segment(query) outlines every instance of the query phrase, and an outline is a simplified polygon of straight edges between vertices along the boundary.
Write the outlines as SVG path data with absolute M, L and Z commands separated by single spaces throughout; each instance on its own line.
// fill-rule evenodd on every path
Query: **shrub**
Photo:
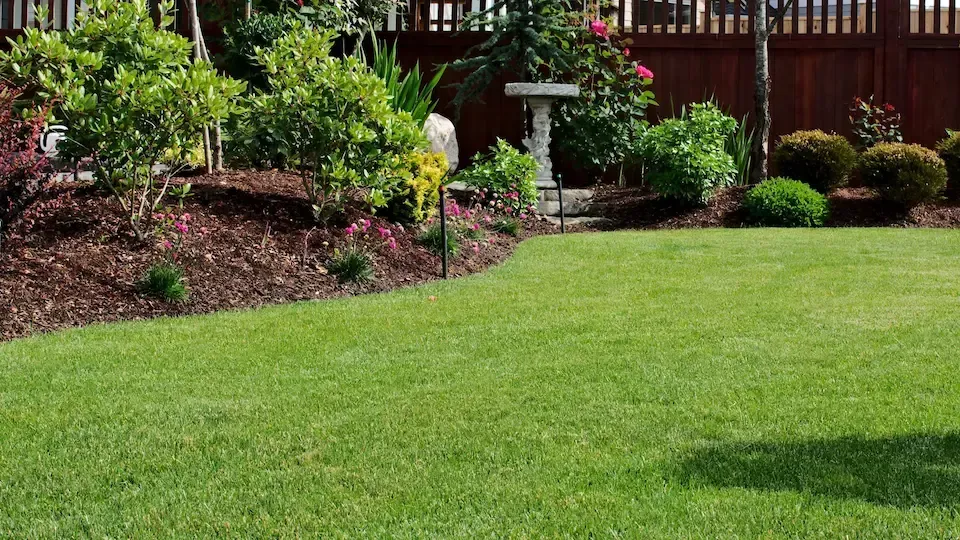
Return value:
M 223 57 L 225 69 L 232 77 L 248 81 L 251 88 L 267 89 L 267 78 L 263 71 L 263 66 L 256 61 L 257 48 L 270 48 L 275 41 L 294 29 L 296 25 L 296 18 L 286 13 L 273 14 L 269 13 L 255 13 L 248 19 L 240 19 L 228 26 L 225 30 L 224 50 Z
M 210 63 L 191 60 L 191 42 L 178 34 L 163 29 L 172 24 L 172 3 L 161 2 L 159 29 L 153 19 L 147 3 L 118 0 L 91 0 L 87 9 L 78 14 L 74 28 L 59 33 L 29 27 L 11 45 L 10 52 L 0 53 L 0 62 L 15 84 L 38 89 L 32 97 L 36 104 L 53 101 L 52 119 L 69 127 L 68 136 L 57 145 L 61 156 L 68 159 L 92 157 L 96 182 L 114 196 L 123 209 L 133 233 L 142 240 L 150 230 L 150 216 L 160 205 L 173 169 L 158 177 L 154 166 L 162 163 L 172 147 L 188 148 L 202 128 L 230 114 L 233 98 L 243 90 L 244 83 L 220 76 Z
M 496 232 L 513 236 L 518 236 L 521 226 L 520 221 L 515 218 L 509 216 L 505 216 L 499 218 L 492 222 L 491 229 Z
M 374 60 L 373 58 L 372 69 L 385 83 L 390 97 L 389 101 L 392 108 L 397 112 L 405 111 L 410 114 L 415 122 L 422 128 L 429 115 L 435 110 L 438 103 L 433 97 L 433 91 L 439 83 L 446 69 L 446 64 L 440 66 L 431 80 L 424 80 L 421 74 L 419 62 L 401 79 L 402 69 L 397 60 L 397 47 L 395 42 L 392 47 L 375 39 L 373 43 Z
M 151 266 L 138 283 L 138 288 L 143 294 L 171 302 L 181 302 L 186 300 L 188 296 L 188 291 L 182 268 L 170 261 L 164 261 Z
M 250 120 L 255 132 L 272 134 L 288 164 L 300 170 L 306 194 L 318 219 L 324 219 L 341 208 L 346 197 L 352 193 L 363 193 L 373 207 L 386 204 L 386 194 L 403 176 L 406 156 L 427 144 L 420 129 L 407 113 L 392 111 L 384 82 L 355 57 L 339 59 L 330 56 L 332 33 L 308 29 L 298 24 L 295 30 L 276 41 L 272 49 L 259 51 L 258 58 L 268 75 L 269 91 L 257 93 L 250 101 Z
M 759 225 L 774 227 L 818 227 L 823 225 L 828 215 L 828 202 L 825 196 L 801 182 L 785 178 L 772 178 L 748 190 L 744 200 L 744 206 L 753 222 Z
M 387 214 L 392 220 L 405 223 L 420 223 L 431 217 L 435 213 L 439 198 L 439 189 L 446 176 L 449 168 L 445 153 L 419 152 L 414 152 L 407 157 L 407 165 L 410 171 L 410 176 L 402 181 L 397 183 L 387 196 Z
M 418 238 L 418 242 L 435 255 L 440 256 L 443 252 L 443 236 L 440 223 L 432 223 L 425 228 Z M 449 256 L 454 257 L 458 254 L 460 245 L 459 238 L 453 227 L 448 227 L 446 232 L 447 240 L 447 252 Z
M 708 202 L 718 188 L 728 186 L 733 182 L 736 169 L 732 158 L 724 149 L 727 139 L 737 129 L 737 121 L 726 115 L 713 103 L 693 104 L 690 111 L 684 118 L 667 119 L 649 130 L 643 140 L 643 152 L 648 171 L 648 179 L 657 194 L 690 203 L 701 204 Z
M 891 104 L 874 105 L 873 101 L 874 97 L 872 95 L 866 100 L 857 97 L 850 109 L 850 114 L 849 118 L 852 126 L 852 130 L 859 143 L 860 148 L 864 149 L 869 148 L 880 142 L 903 142 L 903 137 L 900 128 L 901 116 Z
M 948 191 L 954 194 L 960 193 L 960 132 L 948 131 L 947 138 L 939 142 L 937 146 L 938 154 L 945 164 L 948 176 Z
M 493 207 L 514 213 L 520 213 L 528 210 L 536 204 L 539 196 L 535 182 L 540 166 L 532 156 L 524 154 L 502 139 L 498 139 L 496 145 L 492 146 L 488 155 L 478 154 L 474 157 L 472 165 L 458 174 L 457 178 L 469 185 L 482 190 L 488 203 Z
M 860 160 L 860 165 L 863 181 L 866 186 L 875 189 L 883 199 L 909 207 L 936 199 L 946 186 L 947 180 L 947 171 L 944 161 L 933 151 L 916 144 L 890 143 L 880 143 L 863 153 Z
M 29 208 L 41 194 L 50 180 L 46 157 L 36 151 L 38 139 L 43 132 L 44 122 L 44 115 L 40 114 L 27 119 L 22 118 L 14 111 L 14 102 L 20 94 L 20 90 L 0 82 L 0 242 L 10 232 L 19 226 Z
M 328 269 L 331 274 L 337 277 L 340 282 L 365 283 L 371 281 L 374 276 L 373 259 L 366 253 L 355 251 L 347 251 L 342 253 L 338 253 L 333 256 L 329 265 Z
M 819 130 L 799 131 L 782 137 L 774 154 L 774 163 L 780 175 L 802 181 L 818 191 L 825 194 L 832 189 L 846 185 L 857 160 L 856 151 L 844 137 L 836 134 L 827 134 Z

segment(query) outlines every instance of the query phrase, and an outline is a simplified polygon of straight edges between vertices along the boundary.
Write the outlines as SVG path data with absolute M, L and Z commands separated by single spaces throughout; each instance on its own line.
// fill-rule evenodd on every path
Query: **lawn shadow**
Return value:
M 685 485 L 696 486 L 736 487 L 765 491 L 788 491 L 842 499 L 857 499 L 876 504 L 901 508 L 918 507 L 945 507 L 960 504 L 960 434 L 911 434 L 877 439 L 849 437 L 788 443 L 764 442 L 720 445 L 698 450 L 688 455 L 677 464 L 677 476 Z

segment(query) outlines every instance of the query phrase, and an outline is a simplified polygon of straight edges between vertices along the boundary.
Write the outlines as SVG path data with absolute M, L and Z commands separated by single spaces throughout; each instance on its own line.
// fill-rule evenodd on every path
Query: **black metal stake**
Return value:
M 563 200 L 563 193 L 562 174 L 558 172 L 557 176 L 558 190 L 558 194 L 560 213 L 561 233 L 565 235 L 565 214 Z
M 440 212 L 442 244 L 442 275 L 443 279 L 448 279 L 448 248 L 445 195 L 445 186 L 441 185 L 439 188 L 440 200 Z

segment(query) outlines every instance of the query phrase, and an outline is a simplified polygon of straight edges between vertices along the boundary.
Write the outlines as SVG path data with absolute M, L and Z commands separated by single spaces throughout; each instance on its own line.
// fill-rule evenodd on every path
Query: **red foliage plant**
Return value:
M 22 225 L 27 211 L 43 192 L 50 182 L 51 178 L 47 156 L 38 150 L 39 139 L 43 134 L 46 115 L 41 112 L 26 119 L 17 111 L 15 103 L 23 90 L 0 81 L 0 235 L 7 235 Z

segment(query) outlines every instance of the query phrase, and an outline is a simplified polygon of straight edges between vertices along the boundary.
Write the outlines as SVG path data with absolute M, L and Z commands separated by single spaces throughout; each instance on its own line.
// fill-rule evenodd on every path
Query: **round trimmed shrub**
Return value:
M 847 139 L 840 135 L 827 134 L 820 130 L 798 131 L 788 135 L 782 136 L 773 157 L 778 174 L 803 182 L 821 193 L 826 193 L 833 189 L 846 185 L 857 160 L 857 153 Z
M 781 177 L 782 178 L 772 178 L 750 189 L 744 198 L 744 206 L 752 222 L 759 225 L 774 227 L 818 227 L 823 225 L 829 213 L 827 198 L 803 182 Z
M 947 138 L 938 143 L 937 148 L 939 156 L 944 162 L 947 170 L 948 181 L 947 192 L 953 195 L 960 195 L 960 130 L 949 134 Z
M 864 152 L 860 160 L 862 178 L 865 185 L 876 190 L 883 199 L 909 207 L 936 199 L 946 186 L 947 180 L 947 171 L 943 160 L 933 151 L 916 144 L 892 143 L 881 143 Z

